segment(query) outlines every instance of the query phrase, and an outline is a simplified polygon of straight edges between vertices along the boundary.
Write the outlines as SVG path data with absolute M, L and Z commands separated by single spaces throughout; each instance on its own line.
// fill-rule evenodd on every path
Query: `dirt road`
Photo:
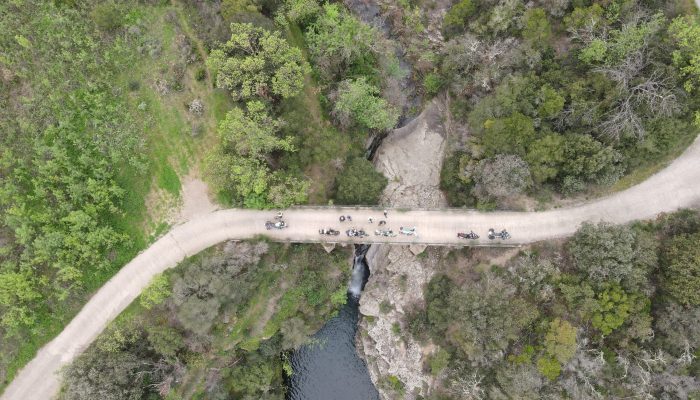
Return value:
M 264 223 L 273 216 L 273 212 L 234 209 L 218 211 L 195 219 L 176 227 L 126 265 L 92 297 L 80 312 L 56 338 L 41 349 L 37 355 L 17 376 L 2 396 L 3 400 L 51 399 L 59 389 L 58 371 L 85 349 L 108 324 L 136 298 L 154 275 L 174 266 L 186 257 L 192 256 L 211 246 L 229 239 L 243 239 L 265 234 L 278 241 L 308 242 L 333 241 L 358 242 L 343 235 L 335 237 L 322 237 L 317 233 L 320 227 L 333 227 L 342 231 L 351 227 L 362 227 L 372 233 L 377 227 L 377 221 L 383 219 L 382 210 L 319 207 L 315 208 L 298 208 L 285 211 L 285 219 L 289 225 L 288 229 L 265 231 Z M 520 244 L 569 235 L 583 222 L 604 220 L 617 223 L 653 217 L 659 213 L 700 205 L 700 138 L 682 155 L 666 168 L 642 183 L 627 190 L 595 201 L 570 208 L 528 213 L 508 212 L 485 213 L 450 209 L 446 210 L 389 210 L 386 228 L 397 230 L 402 226 L 416 226 L 419 237 L 400 236 L 393 238 L 382 238 L 371 234 L 364 242 L 383 242 L 455 245 L 467 243 L 455 237 L 457 232 L 473 230 L 482 237 L 474 244 L 490 244 L 496 242 L 485 238 L 487 230 L 492 227 L 498 229 L 507 228 L 513 238 L 503 243 Z M 340 223 L 337 218 L 340 214 L 353 216 L 353 222 Z M 367 220 L 369 216 L 376 220 L 372 225 Z

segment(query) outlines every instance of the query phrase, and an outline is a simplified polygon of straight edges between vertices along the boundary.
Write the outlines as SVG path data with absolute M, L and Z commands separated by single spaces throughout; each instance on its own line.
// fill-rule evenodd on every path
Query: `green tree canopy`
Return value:
M 248 23 L 232 23 L 231 28 L 232 34 L 229 40 L 218 48 L 213 50 L 207 60 L 207 64 L 216 74 L 216 83 L 218 87 L 228 89 L 236 99 L 250 99 L 256 97 L 273 100 L 295 96 L 303 86 L 303 76 L 309 68 L 299 49 L 291 46 L 280 36 L 279 32 L 272 32 Z
M 491 119 L 484 122 L 484 134 L 482 140 L 486 154 L 490 155 L 499 154 L 514 154 L 524 157 L 530 143 L 535 137 L 535 130 L 533 122 L 531 118 L 519 112 L 516 112 L 509 116 L 504 118 Z
M 573 356 L 576 350 L 576 328 L 567 321 L 556 317 L 549 325 L 549 329 L 545 337 L 544 346 L 547 353 L 558 361 L 559 363 L 564 364 Z
M 638 300 L 636 296 L 629 295 L 618 285 L 610 285 L 597 295 L 597 306 L 593 314 L 591 321 L 593 326 L 606 336 L 624 324 L 630 313 L 633 302 Z
M 696 306 L 700 306 L 700 233 L 680 235 L 672 239 L 670 243 L 664 252 L 663 263 L 663 288 L 681 304 Z
M 363 158 L 355 158 L 347 162 L 344 169 L 338 177 L 336 182 L 337 188 L 336 198 L 339 204 L 355 204 L 370 205 L 377 204 L 382 193 L 388 182 L 387 178 L 385 177 L 375 169 L 371 162 Z
M 293 204 L 303 203 L 307 197 L 309 182 L 282 171 L 273 171 L 269 162 L 272 152 L 295 152 L 291 137 L 281 138 L 279 134 L 284 122 L 269 116 L 262 101 L 254 100 L 248 102 L 245 111 L 239 108 L 235 108 L 228 112 L 225 119 L 219 125 L 218 133 L 221 140 L 216 150 L 207 158 L 207 167 L 216 186 L 221 190 L 232 193 L 236 201 L 250 208 L 287 207 Z
M 309 50 L 321 75 L 329 79 L 336 76 L 362 60 L 366 58 L 374 58 L 375 48 L 379 39 L 374 29 L 368 25 L 364 24 L 338 4 L 332 3 L 326 3 L 316 21 L 308 27 L 305 35 L 309 46 Z
M 700 84 L 700 24 L 696 18 L 689 15 L 675 18 L 668 29 L 675 42 L 676 48 L 673 53 L 673 63 L 679 70 L 682 76 L 686 78 L 684 85 L 686 91 L 691 92 L 698 88 Z
M 225 118 L 219 125 L 218 133 L 227 152 L 231 152 L 241 156 L 262 160 L 270 153 L 274 151 L 294 151 L 291 137 L 281 138 L 277 135 L 284 124 L 282 120 L 271 117 L 265 109 L 265 104 L 259 101 L 249 101 L 245 111 L 237 107 L 228 112 Z
M 531 8 L 526 11 L 524 15 L 525 25 L 522 34 L 524 39 L 537 46 L 543 46 L 548 43 L 552 35 L 551 28 L 544 9 L 537 7 L 535 8 Z
M 337 99 L 334 105 L 333 113 L 342 125 L 350 126 L 352 121 L 365 128 L 385 130 L 393 128 L 396 124 L 399 114 L 398 110 L 380 96 L 380 89 L 367 82 L 365 78 L 359 78 L 355 80 L 347 80 L 341 83 L 338 88 Z
M 462 31 L 467 22 L 467 19 L 475 13 L 476 6 L 473 0 L 460 0 L 451 7 L 445 15 L 443 22 L 443 27 L 448 33 L 452 33 Z
M 646 288 L 648 284 L 648 274 L 656 264 L 657 260 L 654 241 L 645 232 L 622 225 L 617 226 L 601 222 L 597 225 L 584 223 L 569 242 L 568 249 L 576 269 L 585 275 L 590 282 L 601 287 L 613 282 L 622 285 L 630 291 L 634 291 Z
M 530 145 L 526 159 L 530 167 L 530 171 L 535 182 L 540 183 L 556 178 L 560 168 L 564 161 L 564 138 L 556 134 L 550 134 L 535 141 Z

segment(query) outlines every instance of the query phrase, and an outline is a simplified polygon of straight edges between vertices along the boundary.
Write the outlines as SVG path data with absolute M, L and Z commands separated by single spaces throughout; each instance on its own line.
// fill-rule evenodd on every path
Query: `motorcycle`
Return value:
M 418 236 L 415 227 L 400 227 L 399 233 L 403 235 L 412 236 Z
M 323 229 L 323 228 L 319 230 L 319 234 L 324 235 L 332 236 L 336 236 L 340 234 L 340 232 L 331 228 L 325 229 Z
M 479 235 L 478 235 L 472 231 L 468 232 L 470 233 L 457 233 L 457 237 L 463 239 L 475 240 L 479 238 Z
M 283 229 L 288 227 L 288 226 L 285 222 L 280 220 L 280 221 L 275 222 L 271 221 L 266 221 L 265 226 L 267 230 L 273 229 Z
M 492 240 L 496 238 L 498 238 L 502 240 L 505 240 L 511 238 L 511 235 L 504 229 L 500 232 L 495 232 L 494 228 L 490 228 L 488 234 L 488 238 Z

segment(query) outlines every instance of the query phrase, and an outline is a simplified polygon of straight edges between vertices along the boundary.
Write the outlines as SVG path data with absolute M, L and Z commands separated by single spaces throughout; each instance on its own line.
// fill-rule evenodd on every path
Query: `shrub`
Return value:
M 371 162 L 363 158 L 355 158 L 348 162 L 336 181 L 337 188 L 336 197 L 337 203 L 342 204 L 359 204 L 370 205 L 377 204 L 384 189 L 388 182 L 387 178 L 375 170 Z
M 91 17 L 100 31 L 111 32 L 115 31 L 123 25 L 123 13 L 115 3 L 109 1 L 98 5 L 91 11 Z
M 442 87 L 444 83 L 443 79 L 439 74 L 435 73 L 429 73 L 424 77 L 423 84 L 426 93 L 432 95 L 437 94 Z
M 206 77 L 206 68 L 202 66 L 202 67 L 197 68 L 197 69 L 194 76 L 197 81 L 203 81 Z

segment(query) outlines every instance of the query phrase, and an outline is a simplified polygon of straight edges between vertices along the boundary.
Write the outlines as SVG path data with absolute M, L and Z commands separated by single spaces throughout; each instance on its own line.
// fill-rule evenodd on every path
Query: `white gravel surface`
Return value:
M 350 227 L 363 227 L 372 234 L 377 227 L 377 221 L 383 218 L 382 210 L 320 207 L 304 207 L 285 211 L 285 219 L 290 227 L 280 231 L 266 231 L 263 224 L 275 214 L 271 212 L 232 209 L 217 211 L 194 219 L 176 227 L 126 265 L 92 297 L 80 312 L 56 338 L 41 349 L 33 360 L 24 367 L 0 398 L 6 400 L 43 400 L 52 398 L 58 391 L 60 382 L 57 372 L 71 361 L 94 340 L 101 331 L 138 296 L 154 275 L 176 265 L 186 257 L 194 255 L 211 246 L 230 239 L 243 239 L 265 234 L 278 241 L 310 242 L 333 241 L 358 242 L 345 236 L 344 231 Z M 616 223 L 652 218 L 662 212 L 700 205 L 700 138 L 688 148 L 685 153 L 666 168 L 642 183 L 627 190 L 592 202 L 569 208 L 527 213 L 509 212 L 484 213 L 451 209 L 443 210 L 389 210 L 387 228 L 398 230 L 400 226 L 416 226 L 419 237 L 382 238 L 372 235 L 363 242 L 384 242 L 458 245 L 468 243 L 456 237 L 456 232 L 474 230 L 482 237 L 473 244 L 493 244 L 485 236 L 489 228 L 508 229 L 513 238 L 503 243 L 520 244 L 569 235 L 577 229 L 582 222 L 604 220 Z M 322 237 L 317 233 L 320 227 L 333 227 L 344 232 L 338 237 Z M 338 222 L 340 214 L 352 215 L 355 222 Z M 375 224 L 369 224 L 366 219 L 372 215 Z

